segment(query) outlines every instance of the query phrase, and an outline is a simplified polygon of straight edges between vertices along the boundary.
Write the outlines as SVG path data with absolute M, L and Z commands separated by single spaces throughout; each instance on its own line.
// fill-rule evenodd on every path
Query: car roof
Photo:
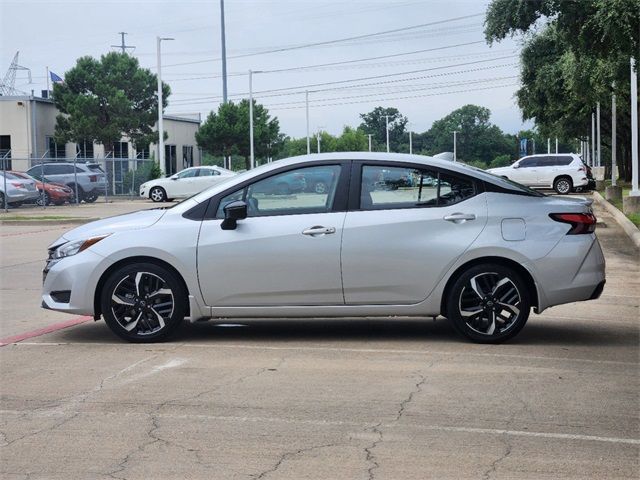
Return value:
M 552 156 L 579 156 L 578 154 L 574 153 L 545 153 L 541 154 L 535 154 L 527 155 L 520 158 L 531 157 Z

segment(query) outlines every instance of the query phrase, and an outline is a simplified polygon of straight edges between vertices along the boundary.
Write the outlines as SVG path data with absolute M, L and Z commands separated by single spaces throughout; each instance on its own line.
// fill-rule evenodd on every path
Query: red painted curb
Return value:
M 2 339 L 0 339 L 0 347 L 6 346 L 6 345 L 20 342 L 30 338 L 38 337 L 39 336 L 86 322 L 93 318 L 89 316 L 80 316 L 67 321 L 50 325 L 46 327 Z

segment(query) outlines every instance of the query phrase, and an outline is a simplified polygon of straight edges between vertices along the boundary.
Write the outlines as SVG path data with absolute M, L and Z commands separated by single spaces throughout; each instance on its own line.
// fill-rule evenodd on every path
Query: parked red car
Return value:
M 44 198 L 46 206 L 52 203 L 55 205 L 62 205 L 66 202 L 70 202 L 73 196 L 73 191 L 65 185 L 54 183 L 43 183 L 39 180 L 23 172 L 11 171 L 12 174 L 21 178 L 30 179 L 34 180 L 36 183 L 36 187 L 41 194 L 44 186 L 45 193 Z M 42 206 L 43 202 L 42 194 L 36 201 L 37 204 Z

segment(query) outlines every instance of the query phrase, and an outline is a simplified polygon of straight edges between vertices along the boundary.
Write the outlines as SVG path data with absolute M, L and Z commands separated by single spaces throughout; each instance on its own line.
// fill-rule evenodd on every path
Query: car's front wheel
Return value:
M 37 200 L 36 199 L 36 204 L 39 206 L 45 206 L 50 204 L 51 200 L 49 194 L 45 192 L 43 195 L 41 191 L 41 193 Z
M 163 267 L 149 263 L 138 263 L 124 266 L 111 274 L 105 283 L 101 295 L 101 306 L 104 319 L 111 330 L 120 337 L 131 342 L 146 343 L 164 340 L 182 324 L 186 314 L 187 294 L 182 284 L 174 273 Z
M 153 187 L 150 191 L 149 196 L 153 202 L 163 202 L 167 200 L 167 196 L 165 190 L 161 187 Z
M 470 340 L 479 343 L 501 343 L 515 336 L 524 326 L 529 316 L 531 303 L 527 286 L 518 273 L 511 268 L 495 264 L 481 264 L 470 268 L 456 279 L 447 297 L 447 314 L 455 329 Z

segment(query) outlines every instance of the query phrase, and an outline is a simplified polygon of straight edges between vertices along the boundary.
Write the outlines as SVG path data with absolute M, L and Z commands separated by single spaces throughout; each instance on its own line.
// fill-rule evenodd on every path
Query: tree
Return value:
M 591 116 L 598 101 L 603 111 L 609 110 L 613 83 L 618 102 L 617 133 L 621 177 L 629 179 L 631 174 L 630 142 L 629 57 L 638 57 L 640 29 L 639 0 L 531 0 L 527 2 L 516 0 L 493 0 L 488 8 L 485 26 L 485 35 L 489 43 L 520 33 L 527 35 L 521 58 L 522 87 L 517 93 L 518 102 L 524 119 L 533 119 L 543 136 L 586 139 L 591 129 Z M 611 137 L 610 116 L 605 114 L 601 116 L 603 152 L 607 152 Z
M 345 125 L 341 136 L 336 139 L 336 151 L 344 152 L 368 151 L 368 137 L 362 130 L 353 128 Z
M 377 144 L 386 146 L 386 116 L 389 115 L 389 140 L 391 151 L 397 151 L 408 122 L 408 118 L 404 116 L 395 108 L 389 108 L 377 107 L 369 113 L 359 115 L 363 121 L 359 127 L 365 134 L 372 134 Z
M 126 54 L 112 52 L 102 56 L 99 60 L 87 56 L 79 58 L 75 66 L 65 73 L 65 83 L 54 83 L 53 100 L 60 113 L 56 118 L 55 137 L 59 143 L 88 141 L 103 144 L 107 154 L 113 150 L 113 144 L 124 136 L 129 138 L 136 147 L 158 142 L 158 134 L 153 129 L 158 117 L 158 105 L 156 93 L 157 77 L 147 69 L 141 68 L 137 59 Z M 163 84 L 163 110 L 166 105 L 171 90 L 168 85 Z
M 431 128 L 424 135 L 428 154 L 435 154 L 446 151 L 453 151 L 453 132 L 457 130 L 457 157 L 466 162 L 482 162 L 487 165 L 498 155 L 511 154 L 513 150 L 513 145 L 503 133 L 500 128 L 490 123 L 490 109 L 474 105 L 466 105 L 448 114 L 443 118 L 434 122 Z
M 250 134 L 249 103 L 247 99 L 236 104 L 232 102 L 220 104 L 217 112 L 211 112 L 196 134 L 196 141 L 201 148 L 212 155 L 223 156 L 239 155 L 245 158 L 245 168 L 250 169 Z M 254 154 L 256 158 L 277 157 L 279 149 L 283 148 L 284 138 L 279 131 L 279 122 L 277 118 L 271 118 L 266 108 L 254 101 L 253 113 L 254 119 Z

